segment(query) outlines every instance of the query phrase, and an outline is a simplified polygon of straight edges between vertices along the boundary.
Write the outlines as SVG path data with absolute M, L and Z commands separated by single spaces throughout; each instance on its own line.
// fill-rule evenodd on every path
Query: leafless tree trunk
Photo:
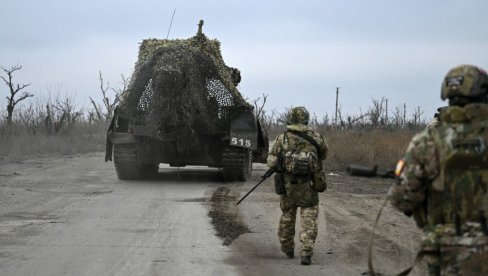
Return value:
M 130 78 L 126 77 L 122 74 L 121 75 L 121 83 L 120 81 L 121 87 L 117 88 L 118 89 L 112 88 L 111 89 L 115 94 L 115 98 L 112 104 L 113 108 L 118 103 L 123 95 L 123 93 L 127 90 L 130 80 Z
M 102 121 L 104 116 L 101 112 L 101 106 L 97 105 L 95 101 L 90 97 L 89 98 L 90 100 L 94 109 L 94 112 L 92 112 L 93 114 L 92 113 L 93 118 L 95 118 L 95 114 L 98 121 Z
M 403 124 L 404 128 L 407 122 L 406 119 L 406 103 L 404 103 L 403 108 Z
M 340 112 L 339 109 L 338 101 L 339 93 L 339 87 L 336 87 L 336 95 L 335 112 L 335 117 L 334 122 L 335 120 L 334 124 L 337 125 L 338 121 L 338 112 Z
M 263 121 L 265 113 L 264 108 L 268 97 L 269 96 L 263 93 L 262 95 L 262 99 L 261 97 L 256 98 L 258 99 L 253 100 L 254 109 L 254 113 L 256 117 L 259 121 Z
M 310 118 L 309 123 L 309 125 L 312 129 L 317 130 L 320 125 L 316 114 L 314 112 Z
M 270 115 L 265 111 L 263 109 L 263 112 L 261 116 L 260 123 L 265 129 L 270 129 L 275 123 L 274 124 L 275 113 L 277 113 L 273 110 Z
M 403 127 L 405 124 L 405 123 L 403 119 L 403 107 L 399 106 L 397 106 L 394 111 L 393 114 L 393 116 L 392 123 L 394 127 L 399 128 Z
M 99 71 L 100 90 L 102 94 L 103 99 L 102 101 L 106 111 L 105 115 L 101 109 L 99 105 L 97 105 L 95 101 L 90 97 L 90 100 L 93 106 L 96 115 L 101 122 L 103 116 L 104 120 L 108 122 L 112 119 L 115 108 L 117 104 L 118 104 L 123 93 L 127 88 L 129 83 L 129 79 L 124 76 L 123 74 L 121 75 L 122 81 L 121 80 L 122 87 L 117 89 L 111 88 L 108 82 L 104 83 L 103 75 L 101 71 Z M 107 95 L 108 90 L 112 90 L 114 93 L 114 98 L 112 101 Z
M 377 127 L 380 125 L 383 113 L 383 103 L 385 102 L 385 98 L 381 98 L 381 100 L 372 99 L 372 105 L 369 109 L 367 113 L 369 116 L 371 123 L 373 127 Z
M 47 115 L 45 119 L 45 125 L 48 134 L 51 134 L 53 129 L 53 118 L 51 108 L 49 103 L 46 104 L 46 109 Z
M 340 129 L 344 129 L 345 127 L 345 121 L 343 119 L 342 110 L 342 106 L 339 105 L 337 109 L 336 107 L 336 114 L 335 123 L 336 127 L 339 127 L 340 125 Z
M 347 128 L 352 128 L 356 125 L 360 125 L 361 128 L 363 124 L 362 122 L 364 118 L 368 116 L 368 114 L 359 114 L 361 115 L 353 116 L 348 116 Z
M 421 111 L 419 105 L 412 115 L 412 124 L 415 126 L 419 126 L 421 122 L 421 117 L 424 113 L 424 111 Z
M 22 66 L 17 65 L 7 69 L 1 66 L 1 68 L 8 77 L 0 76 L 0 77 L 5 83 L 9 88 L 10 95 L 6 97 L 8 101 L 7 108 L 7 121 L 8 125 L 12 125 L 12 119 L 14 110 L 17 104 L 22 101 L 30 97 L 33 97 L 33 95 L 26 91 L 21 91 L 31 84 L 15 84 L 13 81 L 13 76 L 14 72 L 22 69 Z
M 321 121 L 321 125 L 323 125 L 325 127 L 329 126 L 331 121 L 329 116 L 327 112 L 326 112 L 324 116 L 322 117 Z
M 54 125 L 55 132 L 59 132 L 64 125 L 70 126 L 74 125 L 79 117 L 83 115 L 84 111 L 84 107 L 77 110 L 74 97 L 70 96 L 66 96 L 65 100 L 56 99 L 56 103 L 52 106 L 62 114 L 61 118 L 57 121 Z
M 276 123 L 279 125 L 286 126 L 287 124 L 287 118 L 289 113 L 291 109 L 291 107 L 287 108 L 285 108 L 285 110 L 283 112 L 279 113 L 276 114 Z

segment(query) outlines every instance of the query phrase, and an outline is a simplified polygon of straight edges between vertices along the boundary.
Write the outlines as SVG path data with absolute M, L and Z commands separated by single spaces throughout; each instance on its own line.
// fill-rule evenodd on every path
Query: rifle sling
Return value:
M 374 243 L 373 245 L 376 230 L 381 216 L 384 209 L 390 199 L 390 196 L 387 196 L 384 201 L 380 209 L 377 214 L 376 218 L 374 222 L 368 246 L 368 261 L 367 259 L 368 267 L 368 274 L 361 274 L 364 275 L 369 275 L 376 276 L 383 275 L 385 274 L 376 273 L 373 266 L 373 249 Z M 417 254 L 415 258 L 414 262 L 411 266 L 397 274 L 392 274 L 398 276 L 406 276 L 412 271 L 415 266 L 421 262 L 423 258 L 426 254 L 422 249 Z
M 323 152 L 322 151 L 319 144 L 318 145 L 317 141 L 307 134 L 303 132 L 293 130 L 289 130 L 289 129 L 285 132 L 289 132 L 302 138 L 308 141 L 309 142 L 316 148 L 318 156 L 320 160 L 324 160 Z

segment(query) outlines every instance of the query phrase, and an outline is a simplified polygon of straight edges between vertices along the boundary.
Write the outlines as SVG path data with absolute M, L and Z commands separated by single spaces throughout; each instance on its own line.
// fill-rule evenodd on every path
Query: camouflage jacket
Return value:
M 436 126 L 424 130 L 413 137 L 402 160 L 398 163 L 396 172 L 399 177 L 399 182 L 391 187 L 389 193 L 393 206 L 407 214 L 413 214 L 419 227 L 429 230 L 435 231 L 435 227 L 442 224 L 454 227 L 454 213 L 458 212 L 456 208 L 460 209 L 458 216 L 462 223 L 473 222 L 479 222 L 479 215 L 466 211 L 474 207 L 488 209 L 488 206 L 478 207 L 486 204 L 480 203 L 488 198 L 488 152 L 485 148 L 485 144 L 488 139 L 488 104 L 471 104 L 464 107 L 450 107 L 440 112 L 441 123 Z M 479 142 L 477 155 L 472 157 L 469 162 L 463 158 L 453 159 L 457 150 L 460 146 L 463 153 L 470 151 L 465 146 L 471 146 Z M 474 194 L 466 195 L 467 190 L 474 191 Z M 468 202 L 464 198 L 468 196 L 473 199 Z M 469 140 L 469 145 L 461 143 Z M 474 133 L 476 139 L 471 139 Z M 471 164 L 476 164 L 475 170 Z
M 285 183 L 287 194 L 287 198 L 294 204 L 298 206 L 314 206 L 318 204 L 318 194 L 310 186 L 310 177 L 301 182 L 301 179 L 296 179 L 294 176 L 284 173 Z M 278 164 L 277 163 L 280 155 L 285 153 L 292 149 L 303 149 L 314 152 L 318 155 L 316 148 L 311 143 L 300 137 L 289 132 L 286 132 L 279 135 L 275 140 L 269 152 L 267 162 L 268 166 L 272 168 L 276 168 Z M 327 155 L 328 147 L 324 138 L 318 133 L 311 130 L 305 125 L 288 125 L 286 129 L 290 130 L 304 132 L 314 139 L 320 147 L 321 153 L 325 160 Z M 319 160 L 321 165 L 323 160 Z

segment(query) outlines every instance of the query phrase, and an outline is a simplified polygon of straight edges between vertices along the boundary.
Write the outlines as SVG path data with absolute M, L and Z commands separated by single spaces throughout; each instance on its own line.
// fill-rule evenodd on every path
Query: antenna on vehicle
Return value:
M 166 39 L 170 38 L 169 37 L 170 32 L 172 25 L 172 24 L 176 10 L 176 9 L 175 7 L 171 20 L 170 25 L 168 30 Z
M 204 20 L 200 19 L 198 26 L 198 30 L 197 34 L 199 35 L 202 35 L 203 34 L 203 30 Z

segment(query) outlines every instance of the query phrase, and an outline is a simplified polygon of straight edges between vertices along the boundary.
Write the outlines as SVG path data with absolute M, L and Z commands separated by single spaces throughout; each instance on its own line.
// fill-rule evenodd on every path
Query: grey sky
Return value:
M 15 82 L 32 83 L 29 91 L 37 95 L 59 90 L 75 93 L 78 103 L 88 105 L 88 96 L 101 99 L 99 92 L 98 71 L 103 71 L 106 80 L 115 88 L 120 80 L 120 74 L 130 75 L 137 57 L 138 45 L 145 37 L 165 38 L 174 7 L 177 11 L 169 38 L 188 38 L 196 33 L 198 19 L 205 19 L 204 31 L 208 37 L 220 39 L 225 62 L 230 66 L 239 68 L 243 78 L 239 88 L 246 98 L 254 99 L 264 93 L 269 95 L 267 109 L 281 110 L 292 105 L 304 105 L 320 117 L 326 113 L 334 114 L 335 86 L 341 86 L 340 103 L 344 113 L 355 114 L 369 106 L 372 98 L 389 98 L 390 112 L 397 106 L 407 104 L 408 114 L 419 105 L 430 117 L 437 106 L 443 105 L 439 98 L 442 78 L 449 68 L 462 63 L 475 64 L 488 70 L 488 16 L 488 0 L 426 0 L 397 1 L 389 0 L 259 1 L 250 0 L 242 1 L 158 1 L 86 0 L 82 1 L 44 0 L 7 1 L 0 0 L 2 23 L 0 27 L 0 65 L 6 67 L 19 64 L 24 68 L 15 75 Z M 0 98 L 0 112 L 5 110 L 5 95 Z M 3 96 L 8 91 L 2 84 L 0 91 Z

